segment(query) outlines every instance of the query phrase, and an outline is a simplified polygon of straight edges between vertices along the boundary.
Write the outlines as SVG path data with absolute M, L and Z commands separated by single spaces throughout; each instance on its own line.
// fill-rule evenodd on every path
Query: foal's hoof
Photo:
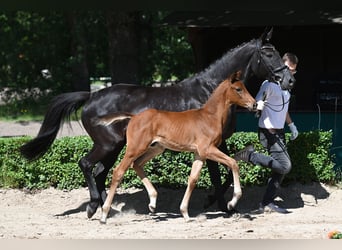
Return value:
M 155 213 L 156 207 L 152 205 L 148 205 L 149 210 L 153 215 Z
M 238 214 L 240 214 L 240 212 L 234 208 L 232 208 L 232 209 L 227 211 L 228 217 Z
M 101 218 L 100 220 L 100 224 L 104 224 L 102 225 L 106 224 L 106 219 Z
M 88 219 L 92 218 L 92 217 L 96 212 L 99 205 L 99 203 L 97 202 L 91 202 L 87 205 L 86 210 Z

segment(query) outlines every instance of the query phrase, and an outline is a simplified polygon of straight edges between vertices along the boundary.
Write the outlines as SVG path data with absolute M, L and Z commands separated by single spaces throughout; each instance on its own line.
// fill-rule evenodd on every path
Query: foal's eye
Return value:
M 240 88 L 236 88 L 236 90 L 238 93 L 242 92 L 242 89 Z

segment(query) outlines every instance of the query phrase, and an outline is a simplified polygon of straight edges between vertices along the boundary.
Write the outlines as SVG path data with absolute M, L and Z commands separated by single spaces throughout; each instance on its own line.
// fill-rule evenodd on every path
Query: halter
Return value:
M 268 71 L 271 77 L 270 78 L 271 81 L 277 83 L 281 86 L 282 86 L 283 81 L 283 77 L 281 77 L 276 73 L 278 73 L 286 69 L 288 69 L 289 68 L 285 65 L 280 66 L 274 69 L 271 68 L 263 59 L 261 52 L 264 49 L 272 49 L 272 51 L 275 51 L 275 49 L 273 46 L 269 45 L 265 45 L 261 47 L 259 46 L 261 45 L 257 44 L 258 60 L 257 62 L 260 67 L 260 63 L 264 64 L 263 65 Z

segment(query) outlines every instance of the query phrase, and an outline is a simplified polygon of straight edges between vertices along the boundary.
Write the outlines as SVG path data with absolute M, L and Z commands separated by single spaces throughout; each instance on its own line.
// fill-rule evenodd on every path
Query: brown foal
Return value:
M 166 149 L 177 151 L 185 151 L 194 152 L 195 156 L 190 175 L 188 179 L 188 184 L 180 206 L 180 212 L 186 221 L 190 220 L 188 212 L 188 205 L 192 192 L 195 187 L 200 174 L 201 169 L 206 159 L 221 163 L 232 170 L 234 183 L 234 190 L 232 199 L 228 202 L 227 206 L 229 210 L 233 209 L 242 194 L 239 178 L 239 169 L 235 160 L 220 151 L 217 147 L 221 144 L 222 138 L 222 131 L 227 119 L 231 104 L 236 104 L 250 110 L 255 110 L 256 104 L 255 100 L 249 93 L 240 79 L 241 75 L 241 71 L 233 74 L 219 85 L 202 108 L 178 112 L 163 111 L 154 109 L 149 109 L 135 115 L 131 114 L 113 114 L 105 116 L 95 121 L 97 124 L 108 125 L 114 122 L 125 119 L 131 119 L 127 128 L 127 145 L 125 154 L 120 164 L 114 169 L 110 189 L 107 197 L 102 209 L 101 223 L 106 223 L 107 216 L 111 206 L 116 190 L 128 168 L 132 166 L 140 177 L 149 195 L 150 199 L 149 208 L 153 213 L 156 205 L 157 192 L 146 176 L 143 169 L 144 163 L 161 153 Z

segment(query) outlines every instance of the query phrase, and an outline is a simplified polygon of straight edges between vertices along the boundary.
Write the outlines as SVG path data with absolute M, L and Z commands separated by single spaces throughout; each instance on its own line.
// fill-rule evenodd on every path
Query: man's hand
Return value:
M 263 110 L 265 105 L 265 101 L 261 100 L 259 100 L 258 102 L 257 100 L 257 105 L 256 109 L 262 111 Z
M 294 123 L 293 122 L 289 124 L 288 125 L 291 132 L 291 135 L 290 140 L 294 140 L 296 139 L 298 135 L 298 131 Z

